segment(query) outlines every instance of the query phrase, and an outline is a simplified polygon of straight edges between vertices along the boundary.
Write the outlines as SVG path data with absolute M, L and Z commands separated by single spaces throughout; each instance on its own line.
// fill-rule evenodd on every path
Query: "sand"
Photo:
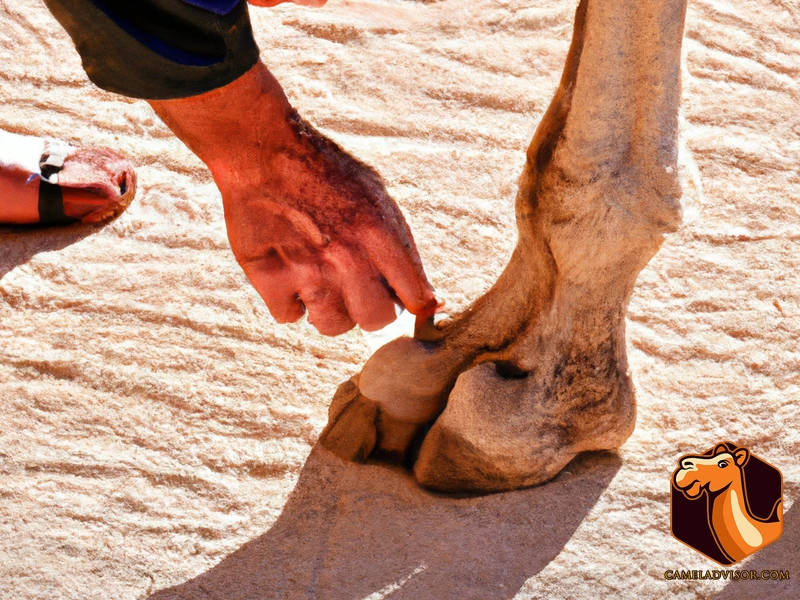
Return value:
M 68 38 L 40 1 L 3 2 L 0 15 L 0 127 L 17 133 L 54 135 L 75 144 L 103 144 L 126 153 L 136 166 L 141 190 L 127 213 L 104 227 L 0 233 L 0 599 L 289 598 L 351 599 L 708 598 L 800 598 L 800 512 L 792 505 L 800 492 L 800 175 L 800 10 L 792 0 L 692 0 L 689 7 L 684 68 L 684 224 L 641 274 L 630 307 L 627 344 L 639 402 L 638 429 L 619 452 L 581 456 L 555 481 L 542 487 L 476 498 L 447 498 L 422 491 L 399 469 L 344 464 L 314 445 L 336 386 L 355 373 L 381 338 L 355 331 L 335 339 L 319 337 L 307 323 L 277 326 L 232 257 L 226 238 L 219 195 L 203 165 L 160 123 L 146 103 L 113 96 L 90 85 Z M 410 221 L 431 280 L 453 311 L 464 307 L 492 285 L 514 245 L 513 199 L 526 145 L 556 86 L 571 32 L 573 0 L 443 0 L 431 3 L 394 0 L 334 0 L 322 10 L 291 6 L 251 10 L 261 53 L 302 115 L 381 173 Z M 665 569 L 718 569 L 716 564 L 670 537 L 669 482 L 678 456 L 731 439 L 783 470 L 786 531 L 779 541 L 736 566 L 790 570 L 789 582 L 665 581 Z

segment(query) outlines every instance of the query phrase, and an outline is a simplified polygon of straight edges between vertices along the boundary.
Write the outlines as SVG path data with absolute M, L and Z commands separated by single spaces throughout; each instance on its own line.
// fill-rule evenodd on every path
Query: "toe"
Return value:
M 69 216 L 80 219 L 85 222 L 98 222 L 106 220 L 123 211 L 130 203 L 136 193 L 136 176 L 132 164 L 120 154 L 107 148 L 96 147 L 77 150 L 68 156 L 61 171 L 58 172 L 58 183 L 62 190 L 65 213 Z

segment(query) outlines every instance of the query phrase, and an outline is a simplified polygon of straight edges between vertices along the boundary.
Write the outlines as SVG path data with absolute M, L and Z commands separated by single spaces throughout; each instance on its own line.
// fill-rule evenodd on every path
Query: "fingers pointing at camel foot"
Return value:
M 247 168 L 211 167 L 222 193 L 229 239 L 236 258 L 278 323 L 296 322 L 306 313 L 309 321 L 321 334 L 334 336 L 345 333 L 357 325 L 365 331 L 377 331 L 396 319 L 396 304 L 415 314 L 432 314 L 439 304 L 427 279 L 410 230 L 397 204 L 389 195 L 380 177 L 301 119 L 295 112 L 284 122 L 286 140 L 273 149 L 263 150 L 256 168 L 248 163 Z
M 185 98 L 149 101 L 156 113 L 210 169 L 222 195 L 228 237 L 235 257 L 278 323 L 296 322 L 303 316 L 324 335 L 342 334 L 357 325 L 368 331 L 379 329 L 395 319 L 396 302 L 415 314 L 434 312 L 437 302 L 404 217 L 378 174 L 300 117 L 267 67 L 260 61 L 238 79 L 212 91 Z
M 75 222 L 94 223 L 110 220 L 125 210 L 136 195 L 136 174 L 130 162 L 118 152 L 102 147 L 77 148 L 60 141 L 21 135 L 0 131 L 0 223 L 12 225 L 61 225 Z

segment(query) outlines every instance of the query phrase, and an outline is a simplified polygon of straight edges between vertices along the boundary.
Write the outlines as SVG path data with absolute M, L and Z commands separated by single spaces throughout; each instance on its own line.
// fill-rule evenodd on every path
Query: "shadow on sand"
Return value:
M 796 502 L 784 516 L 783 533 L 779 539 L 754 555 L 751 560 L 729 567 L 744 570 L 754 570 L 760 573 L 764 570 L 788 570 L 792 579 L 780 581 L 731 581 L 713 600 L 750 600 L 754 598 L 769 598 L 773 600 L 788 599 L 797 600 L 800 596 L 799 573 L 795 572 L 800 565 L 800 507 Z
M 42 252 L 57 251 L 69 246 L 102 229 L 106 224 L 101 225 L 74 224 L 66 226 L 46 227 L 27 226 L 13 227 L 0 225 L 0 282 L 6 274 L 16 267 L 27 262 L 37 254 Z
M 319 446 L 313 450 L 280 517 L 268 532 L 249 542 L 207 572 L 183 584 L 156 593 L 148 600 L 307 598 L 341 600 L 388 597 L 397 599 L 447 598 L 491 600 L 512 598 L 528 578 L 536 574 L 558 555 L 618 471 L 621 461 L 614 453 L 595 453 L 578 456 L 554 481 L 542 486 L 509 493 L 459 498 L 440 496 L 421 490 L 407 474 L 379 465 L 360 466 L 344 463 Z

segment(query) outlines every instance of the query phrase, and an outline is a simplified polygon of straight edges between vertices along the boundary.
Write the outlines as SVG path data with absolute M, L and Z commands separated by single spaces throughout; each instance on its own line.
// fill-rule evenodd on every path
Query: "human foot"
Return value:
M 308 310 L 309 321 L 323 334 L 338 335 L 358 324 L 363 330 L 374 331 L 396 319 L 395 306 L 397 299 L 414 314 L 432 314 L 438 305 L 418 256 L 410 230 L 376 172 L 352 157 L 301 119 L 289 104 L 279 84 L 260 62 L 253 69 L 229 85 L 207 93 L 183 99 L 149 102 L 159 116 L 209 167 L 222 194 L 229 239 L 234 255 L 278 322 L 294 322 Z
M 107 148 L 93 147 L 78 149 L 61 142 L 0 131 L 0 223 L 17 225 L 70 223 L 76 221 L 94 223 L 110 219 L 125 210 L 135 195 L 136 177 L 132 166 L 122 155 Z
M 410 465 L 419 484 L 442 491 L 500 491 L 548 481 L 580 451 L 618 448 L 632 432 L 635 421 L 635 398 L 627 365 L 624 315 L 637 275 L 657 251 L 665 234 L 680 224 L 680 190 L 677 179 L 677 115 L 679 100 L 679 65 L 685 3 L 660 0 L 631 7 L 625 0 L 582 1 L 576 14 L 575 29 L 561 84 L 529 147 L 517 199 L 518 245 L 498 283 L 466 312 L 439 329 L 431 323 L 419 328 L 414 339 L 401 338 L 379 349 L 352 380 L 340 386 L 330 408 L 328 422 L 319 442 L 344 459 L 390 458 Z

